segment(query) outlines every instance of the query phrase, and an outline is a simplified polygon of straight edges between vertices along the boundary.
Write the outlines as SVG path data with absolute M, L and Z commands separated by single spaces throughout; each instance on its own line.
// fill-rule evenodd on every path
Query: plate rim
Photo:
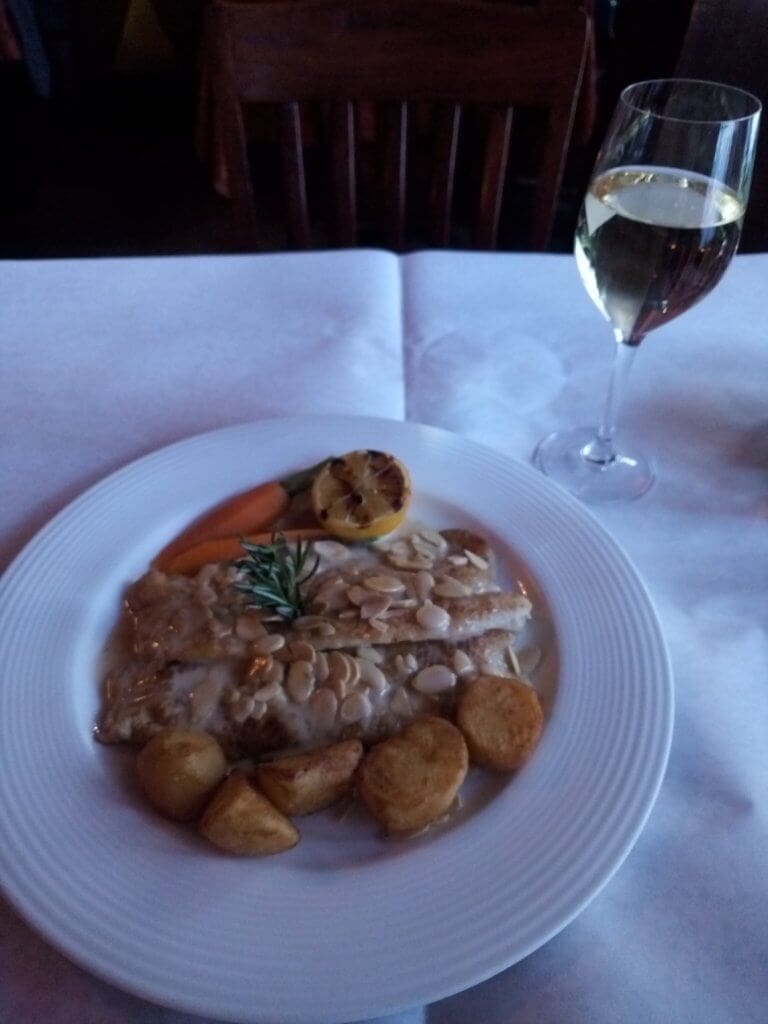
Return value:
M 602 870 L 599 881 L 590 885 L 583 898 L 572 905 L 568 914 L 545 935 L 537 937 L 522 954 L 507 962 L 488 965 L 465 978 L 461 984 L 431 990 L 426 983 L 419 1002 L 430 1003 L 473 986 L 509 967 L 542 946 L 577 917 L 613 877 L 636 842 L 648 819 L 663 781 L 670 750 L 674 721 L 674 691 L 671 661 L 653 601 L 638 571 L 616 540 L 588 509 L 525 463 L 477 441 L 432 425 L 377 417 L 325 415 L 271 417 L 200 432 L 161 447 L 135 459 L 93 484 L 65 506 L 25 544 L 0 577 L 0 611 L 18 576 L 25 572 L 28 560 L 34 557 L 35 549 L 98 496 L 120 485 L 123 480 L 156 460 L 174 453 L 190 451 L 200 442 L 226 442 L 227 436 L 266 428 L 309 429 L 343 425 L 351 432 L 355 428 L 396 430 L 412 436 L 413 443 L 422 443 L 424 430 L 432 437 L 448 439 L 478 453 L 514 467 L 513 472 L 522 473 L 548 490 L 567 511 L 589 523 L 602 539 L 609 557 L 620 562 L 642 597 L 663 673 L 662 688 L 666 702 L 665 720 L 661 724 L 658 759 L 651 783 L 647 785 L 641 813 L 636 814 L 621 849 L 614 857 L 610 867 Z M 214 1014 L 233 1021 L 243 1018 L 230 1015 L 224 1006 L 204 1006 L 169 993 L 160 994 L 117 970 L 107 969 L 60 940 L 60 935 L 45 917 L 45 912 L 14 878 L 9 886 L 7 878 L 3 887 L 10 904 L 55 948 L 87 971 L 134 995 L 188 1012 Z M 396 1000 L 387 1004 L 379 1002 L 372 1012 L 377 1015 L 395 1012 L 413 1004 Z M 288 1015 L 258 1018 L 261 1020 L 306 1021 L 308 1017 Z M 0 788 L 0 806 L 3 794 Z

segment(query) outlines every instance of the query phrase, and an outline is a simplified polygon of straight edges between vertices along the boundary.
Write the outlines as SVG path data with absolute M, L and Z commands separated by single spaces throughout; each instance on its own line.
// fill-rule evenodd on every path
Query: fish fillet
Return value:
M 97 737 L 104 743 L 143 743 L 167 725 L 206 730 L 221 741 L 231 756 L 260 756 L 271 751 L 318 746 L 345 738 L 361 738 L 368 743 L 398 731 L 420 714 L 449 714 L 463 683 L 481 673 L 511 674 L 508 651 L 514 637 L 506 631 L 496 630 L 457 644 L 438 641 L 355 648 L 343 653 L 314 652 L 311 692 L 304 701 L 292 698 L 290 681 L 298 663 L 308 665 L 306 643 L 287 645 L 280 654 L 281 682 L 263 703 L 253 697 L 263 691 L 276 659 L 262 659 L 256 667 L 252 662 L 207 662 L 183 665 L 134 660 L 120 665 L 106 677 L 102 712 L 97 725 Z M 419 672 L 437 665 L 451 685 L 439 693 L 423 693 L 417 688 Z M 352 722 L 345 718 L 344 707 L 351 697 L 365 712 Z
M 193 578 L 151 571 L 127 589 L 106 672 L 97 735 L 103 742 L 143 743 L 165 726 L 202 729 L 219 738 L 230 757 L 263 756 L 274 750 L 303 749 L 353 737 L 369 742 L 391 735 L 420 714 L 449 714 L 464 683 L 480 674 L 510 674 L 508 651 L 531 616 L 531 602 L 521 593 L 500 590 L 493 552 L 485 539 L 467 530 L 435 531 L 424 527 L 371 546 L 346 546 L 331 540 L 315 543 L 319 567 L 305 586 L 306 614 L 289 623 L 269 610 L 251 606 L 249 595 L 238 589 L 238 570 L 229 564 L 207 565 Z

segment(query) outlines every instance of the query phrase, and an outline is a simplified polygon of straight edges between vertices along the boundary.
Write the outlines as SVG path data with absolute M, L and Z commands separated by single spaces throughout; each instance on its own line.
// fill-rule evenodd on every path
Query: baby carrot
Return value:
M 241 541 L 245 539 L 248 543 L 267 545 L 272 542 L 272 531 L 243 536 L 222 537 L 206 540 L 184 550 L 165 562 L 163 567 L 155 566 L 168 574 L 191 575 L 207 564 L 228 561 L 233 561 L 246 556 Z M 312 528 L 310 529 L 294 529 L 281 531 L 281 535 L 289 542 L 328 539 L 329 535 L 324 529 Z
M 162 571 L 169 571 L 168 567 L 174 558 L 187 549 L 206 541 L 240 536 L 265 530 L 272 526 L 287 510 L 293 497 L 310 487 L 315 475 L 327 460 L 278 481 L 266 482 L 230 497 L 202 515 L 166 546 L 153 560 L 153 566 Z

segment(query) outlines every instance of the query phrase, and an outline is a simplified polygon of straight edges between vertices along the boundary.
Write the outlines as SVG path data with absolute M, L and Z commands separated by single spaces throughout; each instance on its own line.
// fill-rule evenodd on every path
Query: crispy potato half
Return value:
M 466 775 L 468 767 L 468 748 L 460 731 L 445 718 L 425 717 L 413 723 L 399 735 L 374 745 L 363 759 L 358 774 L 358 789 L 361 799 L 387 832 L 393 833 L 413 831 L 426 827 L 449 810 Z
M 283 757 L 258 766 L 255 772 L 255 782 L 279 810 L 288 815 L 305 815 L 328 807 L 349 791 L 354 774 L 362 757 L 363 745 L 358 739 L 341 742 L 312 752 Z
M 137 759 L 137 772 L 140 786 L 150 802 L 165 815 L 175 820 L 186 821 L 198 816 L 212 793 L 227 773 L 227 761 L 217 741 L 207 733 L 170 728 L 155 735 L 141 750 Z
M 536 690 L 519 679 L 499 676 L 481 676 L 468 684 L 459 701 L 456 717 L 457 725 L 465 737 L 473 763 L 494 771 L 509 771 L 521 767 L 529 757 L 538 742 L 543 726 L 543 713 Z
M 213 844 L 226 852 L 247 856 L 279 853 L 292 848 L 300 839 L 299 833 L 291 821 L 287 818 L 261 793 L 248 782 L 244 775 L 235 772 L 222 783 L 204 812 L 199 827 L 200 833 Z

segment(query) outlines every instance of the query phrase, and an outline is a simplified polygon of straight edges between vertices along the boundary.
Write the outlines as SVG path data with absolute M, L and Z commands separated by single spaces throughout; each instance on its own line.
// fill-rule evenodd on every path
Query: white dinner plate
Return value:
M 91 489 L 57 516 L 23 551 L 0 582 L 0 864 L 7 895 L 27 920 L 70 958 L 110 981 L 149 1000 L 212 1017 L 241 1022 L 340 1022 L 360 1019 L 435 1000 L 475 984 L 525 957 L 565 926 L 605 884 L 634 844 L 654 801 L 665 770 L 673 719 L 673 693 L 668 656 L 650 600 L 630 562 L 587 510 L 529 467 L 440 429 L 392 421 L 334 416 L 259 421 L 195 437 L 141 459 Z M 148 810 L 134 792 L 128 756 L 93 742 L 100 651 L 117 613 L 122 587 L 143 572 L 151 556 L 193 516 L 228 494 L 358 446 L 391 450 L 409 465 L 415 486 L 414 515 L 439 527 L 472 525 L 491 539 L 505 568 L 531 592 L 545 654 L 537 676 L 548 716 L 542 740 L 525 769 L 507 779 L 473 772 L 462 811 L 441 828 L 407 841 L 384 840 L 361 814 L 340 821 L 329 811 L 301 821 L 302 840 L 293 851 L 267 859 L 239 859 L 219 854 L 184 827 L 165 822 Z

